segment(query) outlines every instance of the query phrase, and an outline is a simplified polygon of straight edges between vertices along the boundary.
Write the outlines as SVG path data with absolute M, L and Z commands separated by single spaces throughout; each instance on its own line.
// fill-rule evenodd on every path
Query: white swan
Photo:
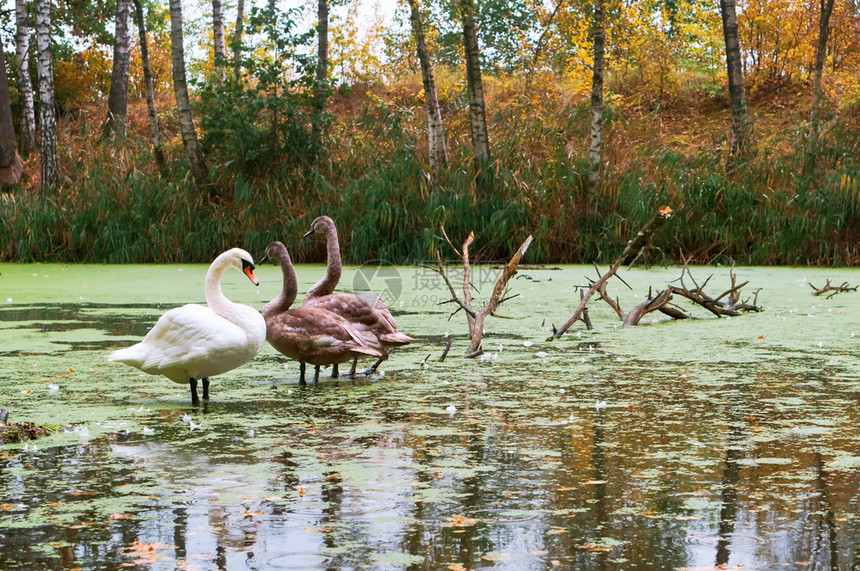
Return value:
M 198 405 L 197 380 L 202 379 L 204 400 L 209 400 L 209 378 L 236 368 L 256 356 L 266 341 L 266 323 L 260 312 L 249 306 L 229 301 L 221 291 L 221 278 L 226 268 L 234 268 L 244 273 L 255 285 L 260 285 L 254 274 L 255 267 L 250 253 L 238 248 L 234 248 L 219 255 L 211 264 L 205 280 L 205 294 L 208 307 L 191 304 L 172 309 L 163 315 L 139 344 L 116 351 L 106 358 L 111 361 L 127 364 L 150 374 L 160 374 L 177 383 L 190 385 L 192 404 Z

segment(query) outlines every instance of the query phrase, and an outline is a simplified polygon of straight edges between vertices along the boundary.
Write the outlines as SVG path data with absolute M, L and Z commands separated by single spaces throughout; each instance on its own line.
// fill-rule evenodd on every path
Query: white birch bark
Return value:
M 51 44 L 51 0 L 35 0 L 36 16 L 37 64 L 39 90 L 39 118 L 41 134 L 41 191 L 45 193 L 57 188 L 60 182 L 58 158 L 58 143 L 55 110 L 53 83 L 53 70 Z

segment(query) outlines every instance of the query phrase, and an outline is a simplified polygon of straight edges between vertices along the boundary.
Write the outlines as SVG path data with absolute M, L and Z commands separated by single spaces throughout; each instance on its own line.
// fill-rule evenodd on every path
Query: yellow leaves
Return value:
M 334 531 L 332 530 L 335 529 L 331 526 L 320 526 L 318 527 L 309 527 L 305 528 L 306 533 L 307 532 L 324 532 L 322 533 Z

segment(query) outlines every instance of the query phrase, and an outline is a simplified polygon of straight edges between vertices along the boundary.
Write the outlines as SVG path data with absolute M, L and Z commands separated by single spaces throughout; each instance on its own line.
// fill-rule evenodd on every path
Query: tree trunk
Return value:
M 469 112 L 473 155 L 478 167 L 485 165 L 490 161 L 490 154 L 488 130 L 486 119 L 486 110 L 483 91 L 480 55 L 475 18 L 474 14 L 475 8 L 474 0 L 461 0 L 461 14 L 463 21 L 463 28 L 469 99 Z
M 226 61 L 226 52 L 223 17 L 223 6 L 221 0 L 212 0 L 213 22 L 213 37 L 214 59 L 214 64 L 219 82 L 223 83 L 226 79 L 225 65 Z
M 591 100 L 592 117 L 589 148 L 588 152 L 590 165 L 587 196 L 587 210 L 596 209 L 598 192 L 601 176 L 601 159 L 603 115 L 603 93 L 605 38 L 605 16 L 603 0 L 595 0 L 594 7 L 593 36 L 593 74 Z
M 58 158 L 58 144 L 54 100 L 52 55 L 51 46 L 51 0 L 35 0 L 36 15 L 37 69 L 39 81 L 39 116 L 41 135 L 41 189 L 43 193 L 57 188 L 60 182 Z
M 15 144 L 16 139 L 11 110 L 11 105 L 5 59 L 2 42 L 0 42 L 0 186 L 7 184 L 13 184 L 19 181 L 23 174 L 23 166 Z
M 819 16 L 819 33 L 814 63 L 812 73 L 813 78 L 812 89 L 812 100 L 810 116 L 810 124 L 807 154 L 807 171 L 811 172 L 814 167 L 815 162 L 814 158 L 820 129 L 820 108 L 823 91 L 822 86 L 822 78 L 824 65 L 826 58 L 826 51 L 830 28 L 829 24 L 835 0 L 819 0 L 820 11 Z
M 126 132 L 129 79 L 130 33 L 130 4 L 129 0 L 117 0 L 116 7 L 112 76 L 108 102 L 108 115 L 103 135 L 114 133 L 125 136 Z
M 417 46 L 417 53 L 422 73 L 423 86 L 425 94 L 426 108 L 428 120 L 429 160 L 431 170 L 435 176 L 441 168 L 446 167 L 449 159 L 443 121 L 439 104 L 434 76 L 426 43 L 417 0 L 408 0 L 411 11 L 411 23 Z
M 237 5 L 237 15 L 232 47 L 233 51 L 233 68 L 235 80 L 238 82 L 241 76 L 242 42 L 244 23 L 244 0 L 238 0 Z
M 317 144 L 321 144 L 324 138 L 323 115 L 328 90 L 327 85 L 329 60 L 328 56 L 329 40 L 328 26 L 329 22 L 329 8 L 327 0 L 318 0 L 318 47 L 315 90 L 314 95 L 314 117 L 312 127 L 313 141 Z
M 188 162 L 193 177 L 198 186 L 203 187 L 208 185 L 208 174 L 204 159 L 197 137 L 190 106 L 184 59 L 183 34 L 183 27 L 181 5 L 181 0 L 169 0 L 169 6 L 171 21 L 171 41 L 172 73 L 180 128 Z
M 730 171 L 745 157 L 749 149 L 751 129 L 747 112 L 744 83 L 739 41 L 738 25 L 735 0 L 721 0 L 721 12 L 726 50 L 726 56 L 731 112 L 731 119 L 730 148 L 728 166 Z
M 150 123 L 151 137 L 155 157 L 159 170 L 164 172 L 165 168 L 165 162 L 160 140 L 160 134 L 154 98 L 154 90 L 149 57 L 147 35 L 145 24 L 144 13 L 142 7 L 141 0 L 133 0 L 134 4 L 136 20 L 139 33 L 140 50 L 144 77 L 146 98 Z
M 18 84 L 21 100 L 21 140 L 19 148 L 22 156 L 26 157 L 36 149 L 36 123 L 35 118 L 33 88 L 30 75 L 29 60 L 29 21 L 26 0 L 16 0 L 16 32 L 15 36 L 17 61 L 19 69 L 18 76 Z

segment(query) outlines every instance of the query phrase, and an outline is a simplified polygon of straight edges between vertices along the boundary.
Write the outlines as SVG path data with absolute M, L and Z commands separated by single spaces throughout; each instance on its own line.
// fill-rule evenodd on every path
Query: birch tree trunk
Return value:
M 116 7 L 112 76 L 108 102 L 108 115 L 103 135 L 114 133 L 125 136 L 126 132 L 129 79 L 130 33 L 130 0 L 117 0 Z
M 728 170 L 733 169 L 739 161 L 745 157 L 749 149 L 751 130 L 746 104 L 743 71 L 741 60 L 737 17 L 736 10 L 736 0 L 721 0 L 721 12 L 726 50 L 726 57 L 731 113 L 731 126 Z
M 226 62 L 226 52 L 223 15 L 223 6 L 221 0 L 212 0 L 213 22 L 213 34 L 214 64 L 219 82 L 222 83 L 226 80 L 225 66 Z
M 461 14 L 463 22 L 463 28 L 468 90 L 469 94 L 469 112 L 473 153 L 474 159 L 479 167 L 487 164 L 490 160 L 490 154 L 488 130 L 486 119 L 486 112 L 482 81 L 482 77 L 479 46 L 474 12 L 475 8 L 474 0 L 461 0 Z
M 314 92 L 314 115 L 312 127 L 312 133 L 313 141 L 317 144 L 321 144 L 324 138 L 323 115 L 327 93 L 329 35 L 328 29 L 329 21 L 329 8 L 327 0 L 318 0 L 318 46 L 315 91 Z
M 408 0 L 411 11 L 410 19 L 417 46 L 417 55 L 420 63 L 428 121 L 429 161 L 431 170 L 435 176 L 441 168 L 445 168 L 448 164 L 449 157 L 442 116 L 438 100 L 437 92 L 433 70 L 427 48 L 423 26 L 421 21 L 418 0 Z
M 241 77 L 242 44 L 244 24 L 244 0 L 238 0 L 237 5 L 237 11 L 236 22 L 232 44 L 233 54 L 233 70 L 235 79 L 238 83 Z
M 56 189 L 60 182 L 58 158 L 58 145 L 53 86 L 53 72 L 51 42 L 51 0 L 35 0 L 36 16 L 37 68 L 39 83 L 39 118 L 41 134 L 41 189 L 43 193 Z
M 21 139 L 19 149 L 22 156 L 26 157 L 36 149 L 36 125 L 34 107 L 34 97 L 29 65 L 29 20 L 26 0 L 16 0 L 16 56 L 19 69 L 18 76 L 18 85 L 21 102 Z
M 181 0 L 169 0 L 169 6 L 171 21 L 171 42 L 172 72 L 179 123 L 187 158 L 192 175 L 198 186 L 202 187 L 208 185 L 208 174 L 203 155 L 197 137 L 190 106 L 184 59 L 182 11 L 181 7 Z
M 592 119 L 590 133 L 589 155 L 590 169 L 587 194 L 587 210 L 596 208 L 601 175 L 602 128 L 603 124 L 603 93 L 605 54 L 605 16 L 603 0 L 595 0 L 594 5 L 593 38 L 593 74 L 591 100 Z
M 826 51 L 830 28 L 830 18 L 833 10 L 834 0 L 819 0 L 819 32 L 814 63 L 812 73 L 813 78 L 812 89 L 812 100 L 810 116 L 810 123 L 807 153 L 807 171 L 811 172 L 815 163 L 814 157 L 820 130 L 820 109 L 823 92 L 822 87 L 822 80 L 824 64 L 826 59 Z
M 136 22 L 138 28 L 141 58 L 145 84 L 145 90 L 150 126 L 150 137 L 153 147 L 154 154 L 159 170 L 164 172 L 165 168 L 165 162 L 160 139 L 160 134 L 155 104 L 153 82 L 149 57 L 147 34 L 144 15 L 141 0 L 133 0 L 135 11 Z
M 15 144 L 16 139 L 11 109 L 11 104 L 6 67 L 5 56 L 2 43 L 0 41 L 0 186 L 7 184 L 13 184 L 19 181 L 23 174 L 23 165 Z

